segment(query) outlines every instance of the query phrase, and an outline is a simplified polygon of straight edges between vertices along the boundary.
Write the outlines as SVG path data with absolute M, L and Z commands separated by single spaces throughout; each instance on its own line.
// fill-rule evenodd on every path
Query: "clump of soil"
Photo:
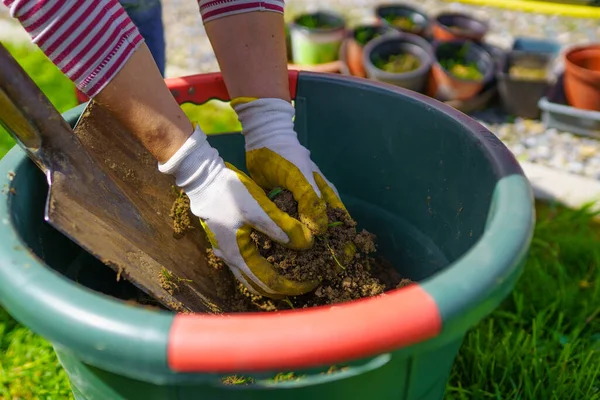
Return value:
M 173 229 L 174 233 L 178 236 L 182 236 L 188 230 L 193 228 L 191 221 L 190 203 L 189 199 L 182 190 L 180 191 L 176 199 L 173 204 L 169 215 L 173 220 Z
M 411 281 L 400 276 L 389 262 L 379 257 L 374 257 L 376 248 L 374 235 L 364 230 L 360 232 L 356 232 L 356 223 L 341 209 L 328 208 L 329 228 L 326 235 L 317 237 L 312 248 L 304 251 L 291 250 L 273 241 L 258 231 L 252 232 L 252 237 L 261 255 L 271 262 L 281 275 L 296 281 L 318 279 L 323 283 L 314 291 L 305 295 L 276 300 L 253 294 L 243 285 L 235 280 L 231 273 L 231 280 L 224 282 L 216 282 L 220 296 L 227 301 L 231 309 L 238 312 L 259 311 L 274 311 L 293 308 L 301 308 L 339 303 L 382 294 L 386 291 L 408 285 Z M 290 192 L 283 190 L 273 200 L 278 207 L 293 217 L 298 218 L 297 204 Z M 218 270 L 227 270 L 226 264 L 209 249 L 207 253 L 209 265 Z M 352 246 L 354 253 L 348 251 Z

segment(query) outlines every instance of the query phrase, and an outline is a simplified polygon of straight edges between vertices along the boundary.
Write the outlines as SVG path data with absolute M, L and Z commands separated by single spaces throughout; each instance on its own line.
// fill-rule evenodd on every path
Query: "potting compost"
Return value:
M 325 235 L 316 237 L 312 248 L 301 251 L 291 250 L 277 243 L 258 231 L 254 231 L 251 236 L 261 255 L 274 265 L 280 274 L 288 279 L 300 281 L 319 279 L 322 283 L 312 292 L 304 295 L 277 300 L 253 294 L 230 273 L 225 274 L 226 278 L 216 281 L 218 296 L 226 300 L 233 312 L 259 312 L 301 308 L 339 303 L 382 294 L 386 291 L 408 285 L 411 281 L 399 275 L 392 265 L 383 258 L 374 256 L 376 252 L 375 235 L 365 230 L 357 232 L 356 223 L 344 210 L 328 207 L 329 228 Z M 191 229 L 190 218 L 193 218 L 186 195 L 182 193 L 173 204 L 172 213 L 174 234 L 183 235 L 187 229 Z M 279 208 L 294 218 L 298 218 L 298 206 L 290 191 L 275 189 L 268 194 Z M 164 270 L 158 278 L 164 288 L 169 291 L 178 290 L 177 277 Z M 208 263 L 215 269 L 229 271 L 225 263 L 213 253 L 212 249 L 207 249 Z

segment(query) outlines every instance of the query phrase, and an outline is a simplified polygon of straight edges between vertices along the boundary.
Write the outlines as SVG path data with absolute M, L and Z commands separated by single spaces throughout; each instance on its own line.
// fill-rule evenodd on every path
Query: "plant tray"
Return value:
M 579 135 L 592 137 L 600 139 L 600 111 L 594 111 L 579 109 L 571 106 L 567 103 L 563 88 L 563 75 L 561 74 L 558 78 L 555 85 L 551 89 L 547 97 L 541 98 L 538 104 L 542 112 L 542 121 L 547 128 L 553 128 Z

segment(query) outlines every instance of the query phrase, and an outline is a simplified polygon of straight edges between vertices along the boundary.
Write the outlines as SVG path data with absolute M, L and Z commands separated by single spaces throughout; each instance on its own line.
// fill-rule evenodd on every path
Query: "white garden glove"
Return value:
M 311 229 L 315 235 L 321 235 L 327 232 L 329 222 L 326 212 L 326 205 L 347 211 L 341 200 L 338 192 L 332 183 L 327 180 L 318 167 L 311 159 L 309 150 L 300 144 L 294 129 L 293 117 L 296 111 L 291 103 L 277 98 L 238 98 L 232 100 L 231 104 L 238 116 L 245 136 L 246 160 L 247 168 L 253 180 L 265 190 L 281 187 L 292 192 L 294 198 L 298 203 L 299 220 Z M 357 248 L 349 242 L 344 255 L 351 258 Z
M 208 142 L 205 135 L 198 126 L 192 135 L 178 151 L 165 164 L 159 164 L 159 170 L 163 173 L 175 175 L 177 185 L 184 190 L 190 200 L 191 212 L 199 217 L 210 241 L 216 255 L 224 260 L 238 280 L 254 293 L 272 297 L 300 295 L 311 291 L 318 285 L 319 281 L 297 282 L 281 277 L 269 262 L 259 254 L 258 249 L 249 236 L 254 228 L 276 241 L 294 249 L 306 249 L 311 247 L 314 239 L 309 229 L 298 221 L 280 210 L 267 196 L 264 190 L 242 172 L 222 160 L 217 151 Z

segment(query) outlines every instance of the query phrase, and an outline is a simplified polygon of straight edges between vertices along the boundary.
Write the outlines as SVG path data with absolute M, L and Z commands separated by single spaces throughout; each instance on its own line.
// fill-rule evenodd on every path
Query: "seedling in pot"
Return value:
M 333 24 L 328 20 L 324 18 L 319 18 L 319 15 L 314 15 L 306 14 L 308 15 L 303 15 L 298 18 L 296 22 L 299 25 L 311 29 L 331 29 L 339 27 Z
M 340 46 L 346 34 L 345 27 L 345 21 L 341 16 L 327 12 L 318 12 L 299 15 L 290 25 L 291 54 L 293 63 L 299 65 L 313 65 L 331 63 L 338 59 Z
M 387 58 L 383 58 L 377 55 L 374 64 L 376 67 L 384 71 L 392 73 L 404 73 L 416 70 L 420 66 L 420 62 L 419 58 L 412 54 L 408 53 L 404 53 L 398 54 L 391 55 Z
M 414 20 L 414 19 L 409 16 L 398 16 L 391 14 L 384 16 L 385 20 L 391 25 L 400 30 L 407 32 L 419 31 L 421 28 Z
M 378 27 L 370 26 L 364 26 L 357 28 L 354 32 L 354 38 L 361 46 L 365 46 L 368 42 L 382 35 L 382 29 Z
M 453 76 L 460 79 L 478 81 L 482 80 L 484 76 L 476 63 L 467 61 L 466 54 L 468 50 L 468 47 L 465 43 L 453 58 L 443 58 L 439 60 L 440 65 Z
M 399 32 L 390 26 L 384 25 L 359 25 L 353 29 L 351 38 L 345 42 L 345 51 L 341 55 L 346 63 L 348 67 L 348 72 L 352 75 L 364 78 L 367 77 L 363 59 L 364 55 L 364 47 L 372 41 L 384 35 L 393 34 L 398 34 Z
M 377 7 L 376 8 L 375 12 L 382 24 L 390 27 L 398 31 L 414 34 L 421 36 L 425 35 L 429 25 L 429 18 L 425 13 L 408 5 L 398 4 L 384 4 Z
M 537 81 L 541 81 L 546 80 L 548 75 L 548 71 L 546 67 L 541 67 L 522 65 L 517 64 L 509 66 L 509 74 L 511 78 L 518 80 Z
M 489 28 L 487 22 L 482 21 L 471 15 L 462 13 L 450 12 L 438 14 L 433 25 L 433 35 L 435 40 L 442 41 L 450 41 L 460 39 L 466 39 L 480 42 L 486 34 Z

